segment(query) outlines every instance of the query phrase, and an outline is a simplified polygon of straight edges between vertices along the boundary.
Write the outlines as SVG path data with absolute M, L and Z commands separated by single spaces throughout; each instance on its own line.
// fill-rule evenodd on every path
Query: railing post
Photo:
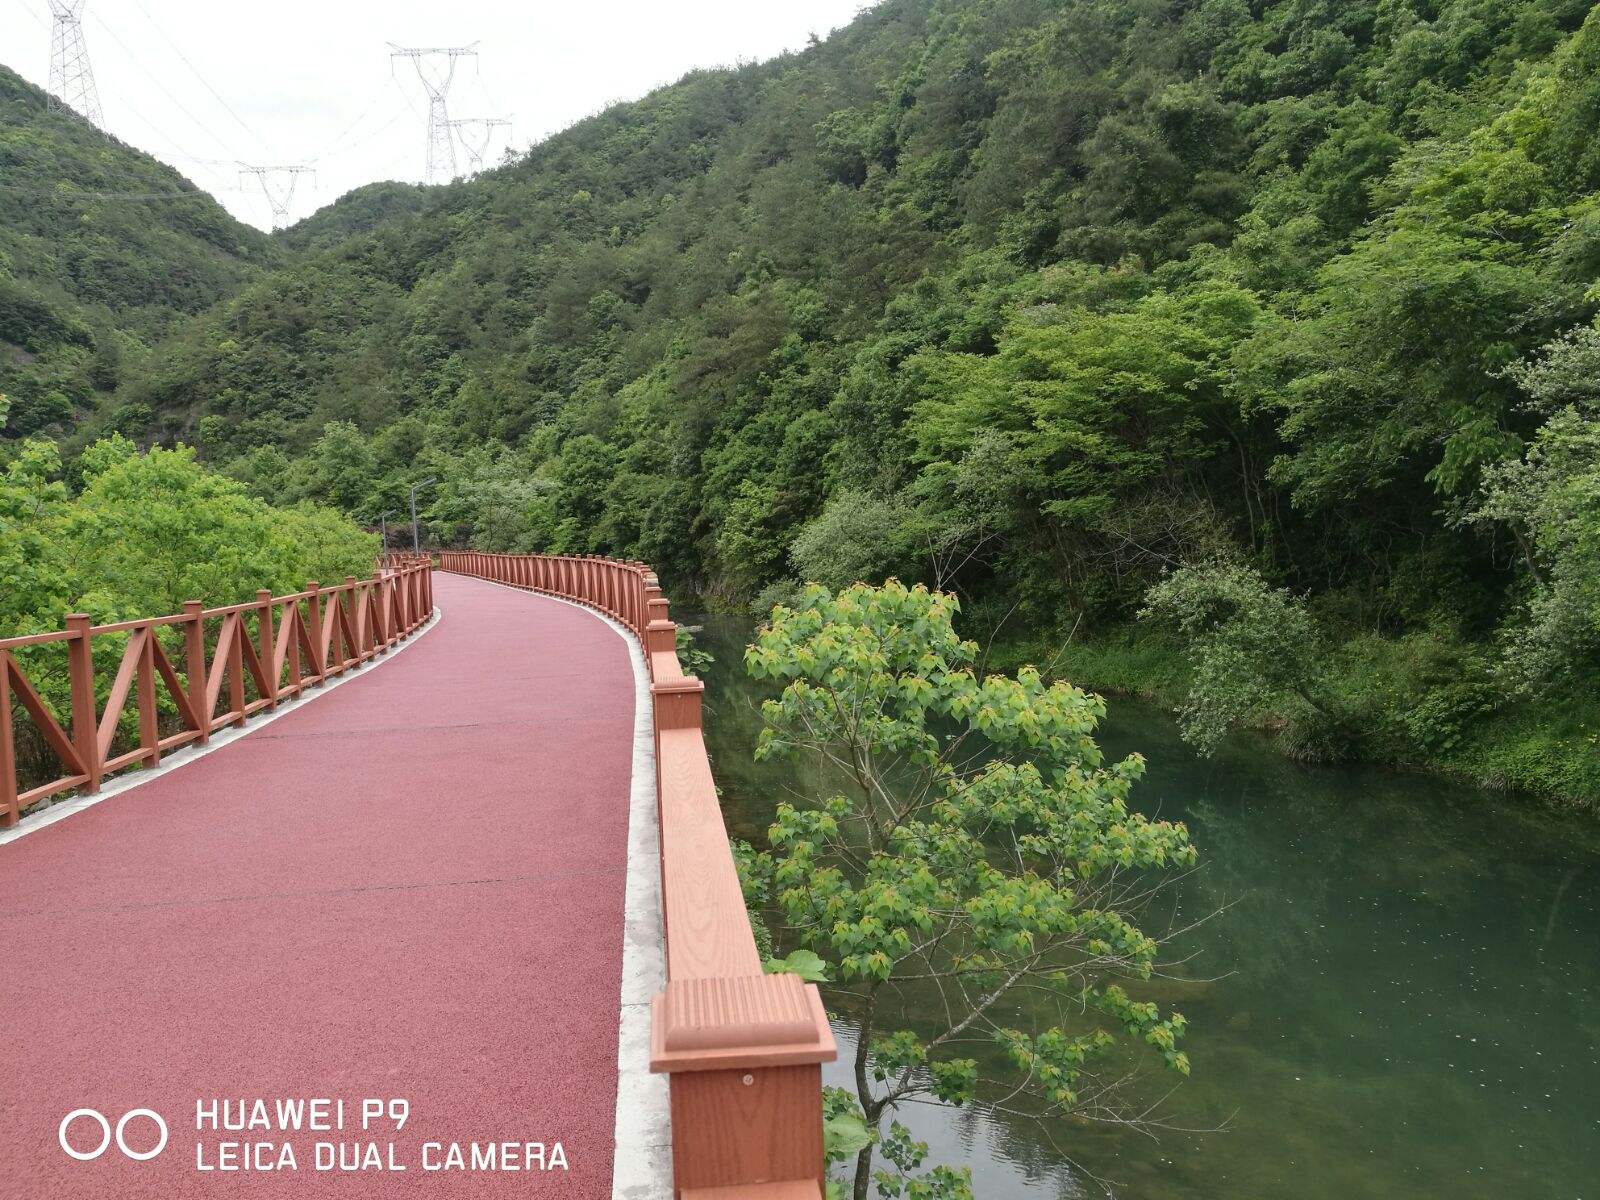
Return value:
M 183 608 L 186 620 L 184 624 L 186 681 L 191 706 L 199 722 L 197 745 L 209 742 L 211 714 L 206 707 L 207 685 L 207 667 L 205 653 L 203 603 L 198 600 L 185 601 Z
M 246 721 L 244 643 L 248 634 L 243 611 L 238 611 L 223 619 L 236 622 L 233 639 L 230 643 L 228 661 L 229 705 L 236 718 L 229 724 L 235 727 L 242 727 Z
M 10 828 L 16 825 L 20 816 L 11 701 L 10 652 L 0 649 L 0 828 Z
M 652 683 L 651 688 L 655 722 L 658 733 L 702 728 L 702 701 L 704 686 L 702 681 L 692 676 Z M 663 622 L 670 629 L 675 628 L 671 622 Z
M 367 648 L 365 635 L 361 619 L 361 607 L 358 581 L 354 575 L 348 575 L 345 580 L 348 597 L 347 608 L 350 630 L 354 645 L 345 647 L 354 667 L 362 666 Z
M 275 656 L 275 631 L 272 613 L 272 592 L 268 589 L 258 589 L 257 594 L 258 620 L 258 653 L 268 685 L 267 693 L 264 697 L 268 702 L 268 710 L 276 709 L 279 695 L 279 682 Z
M 85 614 L 71 614 L 66 617 L 66 628 L 74 635 L 68 644 L 72 739 L 87 777 L 84 790 L 89 793 L 97 792 L 100 786 L 101 768 L 99 753 L 91 637 L 91 617 Z
M 658 597 L 649 601 L 650 619 L 646 627 L 644 642 L 647 655 L 676 651 L 676 624 L 667 616 L 668 602 L 665 598 Z
M 749 1187 L 766 1183 L 814 1183 L 819 1200 L 826 1188 L 820 1063 L 836 1058 L 836 1047 L 817 988 L 792 974 L 753 974 L 739 977 L 674 979 L 652 1000 L 651 1071 L 668 1074 L 674 1191 L 678 1195 L 697 1189 Z
M 308 593 L 306 619 L 307 637 L 312 653 L 312 661 L 309 665 L 316 676 L 315 682 L 319 687 L 327 675 L 327 666 L 322 648 L 322 630 L 323 618 L 320 585 L 316 580 L 306 582 L 305 589 Z
M 296 698 L 303 692 L 303 679 L 300 638 L 295 636 L 298 631 L 293 628 L 293 624 L 300 621 L 299 600 L 289 600 L 286 606 L 283 619 L 291 625 L 286 644 L 286 658 L 289 683 Z
M 144 766 L 153 768 L 159 764 L 161 755 L 157 700 L 155 656 L 156 628 L 151 626 L 145 629 L 145 642 L 142 648 L 137 669 L 137 699 L 141 749 L 146 751 L 141 760 Z

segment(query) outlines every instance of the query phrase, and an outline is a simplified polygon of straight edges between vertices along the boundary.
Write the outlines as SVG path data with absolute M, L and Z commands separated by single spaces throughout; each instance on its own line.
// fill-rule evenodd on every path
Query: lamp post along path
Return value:
M 436 477 L 431 477 L 410 486 L 410 510 L 413 538 L 413 553 L 420 553 L 420 542 L 416 503 L 417 492 L 420 488 L 425 487 L 437 482 Z

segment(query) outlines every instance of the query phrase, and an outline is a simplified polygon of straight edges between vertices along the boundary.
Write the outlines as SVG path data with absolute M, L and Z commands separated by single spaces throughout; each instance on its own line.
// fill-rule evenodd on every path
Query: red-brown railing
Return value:
M 439 557 L 442 569 L 572 599 L 611 615 L 643 645 L 652 682 L 667 986 L 652 1002 L 651 1070 L 670 1074 L 675 1192 L 692 1200 L 705 1188 L 738 1186 L 740 1196 L 761 1196 L 768 1200 L 816 1200 L 824 1184 L 820 1065 L 837 1055 L 818 990 L 792 975 L 764 975 L 742 895 L 704 744 L 701 722 L 703 683 L 683 673 L 676 654 L 676 629 L 655 576 L 645 565 L 594 558 L 487 554 L 473 551 L 445 551 Z
M 86 614 L 69 615 L 64 630 L 0 640 L 0 827 L 15 826 L 24 808 L 69 790 L 97 792 L 104 777 L 135 764 L 156 766 L 163 754 L 191 743 L 204 743 L 221 727 L 243 724 L 252 716 L 388 651 L 424 623 L 432 612 L 431 568 L 425 563 L 381 568 L 372 579 L 349 578 L 332 588 L 309 582 L 305 591 L 276 598 L 263 589 L 252 602 L 211 609 L 191 600 L 180 614 L 94 626 Z M 13 700 L 26 711 L 61 775 L 20 791 L 13 720 Z M 25 671 L 18 652 L 39 660 L 49 657 L 42 647 L 64 648 L 69 714 L 62 721 Z M 98 699 L 94 649 L 117 635 L 127 639 L 103 703 Z M 130 696 L 134 699 L 137 730 L 123 736 L 136 744 L 119 752 L 115 749 Z M 168 694 L 170 734 L 161 732 L 158 686 Z M 159 634 L 172 628 L 172 655 Z M 36 676 L 53 665 L 40 660 L 31 667 Z M 182 658 L 182 674 L 174 669 L 173 656 Z

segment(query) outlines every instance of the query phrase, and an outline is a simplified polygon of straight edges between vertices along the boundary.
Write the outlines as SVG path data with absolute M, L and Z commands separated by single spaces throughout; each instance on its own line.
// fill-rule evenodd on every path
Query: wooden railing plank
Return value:
M 665 877 L 671 881 L 664 896 L 669 978 L 721 978 L 761 974 L 761 962 L 746 910 L 701 732 L 696 729 L 662 731 L 659 736 L 658 774 L 660 779 L 661 849 Z

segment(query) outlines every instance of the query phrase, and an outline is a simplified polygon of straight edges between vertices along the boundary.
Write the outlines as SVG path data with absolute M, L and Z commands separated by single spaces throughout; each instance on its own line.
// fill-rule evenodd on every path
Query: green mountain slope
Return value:
M 353 190 L 276 235 L 276 242 L 292 251 L 327 250 L 354 236 L 370 232 L 380 226 L 426 209 L 436 191 L 423 185 L 385 181 L 365 185 Z
M 703 73 L 587 120 L 505 167 L 338 242 L 308 234 L 310 252 L 189 325 L 121 389 L 128 411 L 152 413 L 143 437 L 197 439 L 207 457 L 264 489 L 320 496 L 370 518 L 398 504 L 407 479 L 440 477 L 429 515 L 438 537 L 492 547 L 602 551 L 647 559 L 721 603 L 781 594 L 793 579 L 898 573 L 962 589 L 973 628 L 1097 639 L 1120 637 L 1155 583 L 1176 567 L 1227 561 L 1311 607 L 1312 667 L 1197 701 L 1285 727 L 1300 752 L 1439 762 L 1485 778 L 1597 795 L 1592 706 L 1573 682 L 1600 662 L 1600 524 L 1583 465 L 1596 414 L 1594 319 L 1600 263 L 1600 17 L 1576 0 L 887 0 L 823 43 L 770 63 Z M 1226 589 L 1188 611 L 1199 622 L 1272 611 Z M 1522 720 L 1538 737 L 1507 753 L 1487 732 Z
M 217 202 L 171 169 L 52 105 L 46 94 L 0 66 L 0 389 L 12 402 L 5 433 L 12 436 L 67 426 L 101 394 L 114 389 L 124 365 L 183 320 L 235 292 L 246 278 L 279 259 L 266 236 L 235 221 Z

